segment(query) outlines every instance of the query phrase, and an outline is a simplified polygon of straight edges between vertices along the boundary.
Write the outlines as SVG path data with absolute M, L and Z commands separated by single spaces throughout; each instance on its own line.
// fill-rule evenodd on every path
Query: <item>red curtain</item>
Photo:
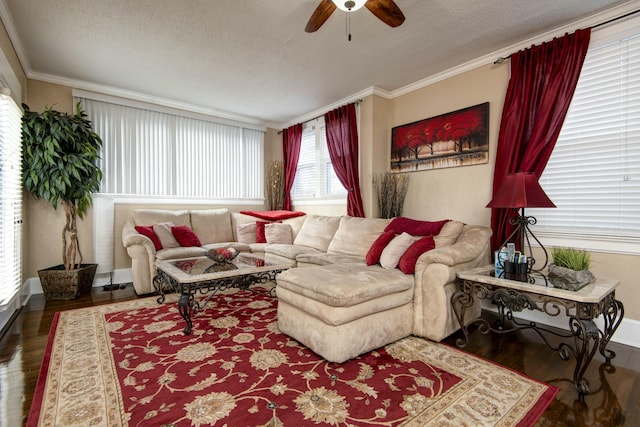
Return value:
M 364 217 L 364 212 L 359 183 L 358 150 L 358 139 L 356 119 L 355 105 L 351 103 L 324 114 L 328 150 L 335 173 L 342 184 L 347 190 L 347 215 L 355 217 Z
M 302 138 L 302 124 L 295 124 L 288 128 L 283 130 L 283 152 L 284 174 L 284 191 L 283 210 L 291 210 L 291 201 L 290 192 L 293 185 L 299 158 Z
M 575 90 L 590 40 L 590 29 L 584 29 L 549 42 L 520 51 L 511 55 L 511 74 L 504 105 L 501 121 L 493 183 L 493 194 L 497 191 L 507 174 L 518 172 L 533 172 L 538 178 L 542 174 L 557 140 Z M 494 251 L 513 232 L 514 227 L 508 223 L 513 210 L 492 208 L 491 224 L 493 232 L 492 245 Z

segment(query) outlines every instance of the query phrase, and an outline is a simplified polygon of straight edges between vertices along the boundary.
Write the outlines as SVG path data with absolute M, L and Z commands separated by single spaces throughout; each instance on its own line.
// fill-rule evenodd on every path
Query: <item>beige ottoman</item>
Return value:
M 278 299 L 277 325 L 281 331 L 303 344 L 328 361 L 341 363 L 347 360 L 410 335 L 412 331 L 412 304 L 414 276 L 404 274 L 398 269 L 387 270 L 377 266 L 359 264 L 337 264 L 322 266 L 289 269 L 278 276 L 276 292 Z

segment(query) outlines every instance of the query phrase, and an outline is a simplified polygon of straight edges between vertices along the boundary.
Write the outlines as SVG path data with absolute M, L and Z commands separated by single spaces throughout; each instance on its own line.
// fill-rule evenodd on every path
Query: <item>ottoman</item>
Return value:
M 405 274 L 396 269 L 384 269 L 379 266 L 367 266 L 363 263 L 351 264 L 335 264 L 315 267 L 293 268 L 283 272 L 277 278 L 276 294 L 278 298 L 277 321 L 280 331 L 295 339 L 328 361 L 340 363 L 374 349 L 379 348 L 411 334 L 413 313 L 412 305 L 414 282 L 414 276 Z

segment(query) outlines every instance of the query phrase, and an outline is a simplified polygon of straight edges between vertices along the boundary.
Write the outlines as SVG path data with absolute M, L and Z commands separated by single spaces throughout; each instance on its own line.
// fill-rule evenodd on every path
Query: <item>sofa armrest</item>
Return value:
M 141 245 L 155 256 L 156 251 L 153 242 L 146 236 L 137 232 L 135 229 L 135 225 L 131 219 L 130 219 L 125 222 L 122 231 L 122 242 L 124 247 L 127 248 L 134 245 Z
M 434 249 L 424 254 L 417 261 L 414 276 L 414 323 L 413 334 L 437 341 L 441 340 L 457 330 L 459 326 L 451 308 L 451 297 L 459 288 L 456 272 L 488 263 L 490 250 L 489 241 L 491 234 L 491 229 L 487 227 L 466 225 L 457 241 L 453 245 Z M 478 300 L 475 305 L 467 310 L 466 318 L 478 317 L 480 313 L 480 305 Z
M 131 259 L 131 269 L 134 289 L 138 295 L 154 292 L 152 281 L 156 273 L 156 268 L 155 264 L 156 252 L 154 244 L 149 238 L 137 232 L 133 220 L 129 219 L 125 223 L 122 230 L 122 243 Z

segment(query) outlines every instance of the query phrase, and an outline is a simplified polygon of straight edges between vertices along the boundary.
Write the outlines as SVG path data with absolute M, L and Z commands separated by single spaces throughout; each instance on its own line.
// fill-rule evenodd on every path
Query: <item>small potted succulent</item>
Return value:
M 569 248 L 555 247 L 550 250 L 553 261 L 549 267 L 549 279 L 555 287 L 572 290 L 578 290 L 587 285 L 595 280 L 595 276 L 589 271 L 591 260 L 590 254 L 586 251 L 577 249 Z

